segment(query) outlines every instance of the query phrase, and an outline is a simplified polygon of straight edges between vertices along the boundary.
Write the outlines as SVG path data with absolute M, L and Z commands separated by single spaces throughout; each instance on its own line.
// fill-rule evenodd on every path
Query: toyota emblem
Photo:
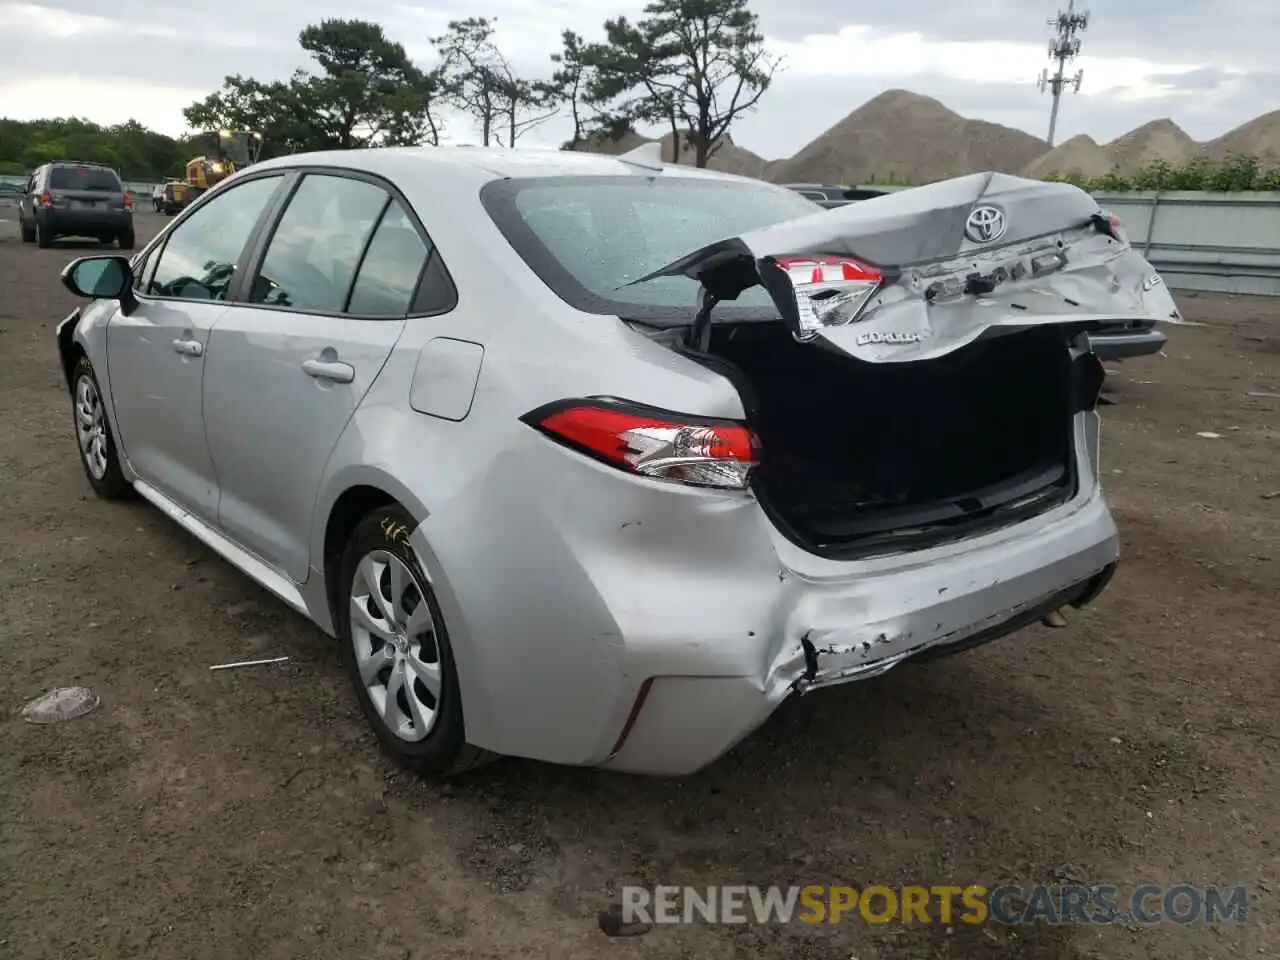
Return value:
M 1004 213 L 998 207 L 987 205 L 973 208 L 966 221 L 965 228 L 965 235 L 971 242 L 984 244 L 996 241 L 1005 233 L 1007 225 Z

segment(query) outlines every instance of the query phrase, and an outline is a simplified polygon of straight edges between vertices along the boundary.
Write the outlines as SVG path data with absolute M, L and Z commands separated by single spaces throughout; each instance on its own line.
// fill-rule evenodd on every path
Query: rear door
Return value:
M 50 168 L 48 190 L 54 209 L 109 211 L 119 211 L 124 209 L 124 188 L 117 174 L 110 168 L 91 166 L 57 165 Z
M 162 245 L 135 262 L 138 306 L 129 316 L 118 310 L 108 325 L 107 354 L 110 388 L 118 422 L 120 447 L 140 478 L 209 524 L 216 523 L 217 481 L 205 437 L 202 415 L 202 386 L 211 329 L 226 310 L 226 295 L 248 257 L 248 249 L 284 179 L 282 174 L 245 181 L 215 196 L 175 226 Z
M 204 389 L 205 430 L 220 485 L 219 525 L 231 538 L 296 582 L 307 579 L 312 512 L 323 472 L 331 451 L 401 335 L 416 285 L 427 258 L 428 244 L 402 199 L 386 183 L 359 174 L 329 170 L 301 175 L 277 225 L 258 242 L 257 270 L 246 279 L 238 300 L 212 331 Z

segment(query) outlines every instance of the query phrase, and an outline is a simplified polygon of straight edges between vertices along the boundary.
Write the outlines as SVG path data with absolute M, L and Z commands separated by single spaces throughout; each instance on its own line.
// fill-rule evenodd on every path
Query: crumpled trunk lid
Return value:
M 981 173 L 906 190 L 728 238 L 692 252 L 635 282 L 679 274 L 698 280 L 712 302 L 732 300 L 757 283 L 764 286 L 797 340 L 814 340 L 869 362 L 917 361 L 942 356 L 983 337 L 1046 324 L 1091 328 L 1131 321 L 1178 321 L 1177 307 L 1154 268 L 1128 244 L 1121 225 L 1088 194 L 1071 184 L 1042 182 L 996 173 Z

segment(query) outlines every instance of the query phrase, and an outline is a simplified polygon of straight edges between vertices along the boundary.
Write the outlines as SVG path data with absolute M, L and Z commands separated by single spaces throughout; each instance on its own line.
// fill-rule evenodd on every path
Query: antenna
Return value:
M 1043 70 L 1037 81 L 1039 92 L 1052 91 L 1052 106 L 1047 140 L 1049 146 L 1053 147 L 1062 91 L 1068 84 L 1078 94 L 1083 78 L 1083 70 L 1079 70 L 1071 77 L 1064 76 L 1066 64 L 1080 54 L 1081 42 L 1077 33 L 1087 30 L 1090 16 L 1088 11 L 1076 11 L 1073 0 L 1069 0 L 1067 10 L 1059 12 L 1056 17 L 1047 21 L 1050 26 L 1055 28 L 1056 34 L 1048 43 L 1048 57 L 1057 64 L 1055 73 L 1051 74 L 1048 69 Z
M 646 142 L 618 156 L 618 160 L 629 165 L 649 170 L 661 172 L 663 167 L 661 142 Z

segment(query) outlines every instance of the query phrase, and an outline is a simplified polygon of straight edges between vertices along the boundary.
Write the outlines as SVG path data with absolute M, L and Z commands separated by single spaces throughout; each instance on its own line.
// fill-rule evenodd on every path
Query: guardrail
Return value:
M 132 193 L 135 198 L 149 199 L 157 183 L 151 182 L 123 180 L 126 191 Z M 0 184 L 11 185 L 21 190 L 25 186 L 26 178 L 21 176 L 9 175 L 0 175 Z M 5 196 L 0 193 L 0 197 Z
M 1139 249 L 1162 275 L 1169 286 L 1182 289 L 1271 296 L 1280 296 L 1280 193 L 1221 193 L 1199 192 L 1132 193 L 1096 194 L 1097 201 L 1124 221 L 1132 244 Z

